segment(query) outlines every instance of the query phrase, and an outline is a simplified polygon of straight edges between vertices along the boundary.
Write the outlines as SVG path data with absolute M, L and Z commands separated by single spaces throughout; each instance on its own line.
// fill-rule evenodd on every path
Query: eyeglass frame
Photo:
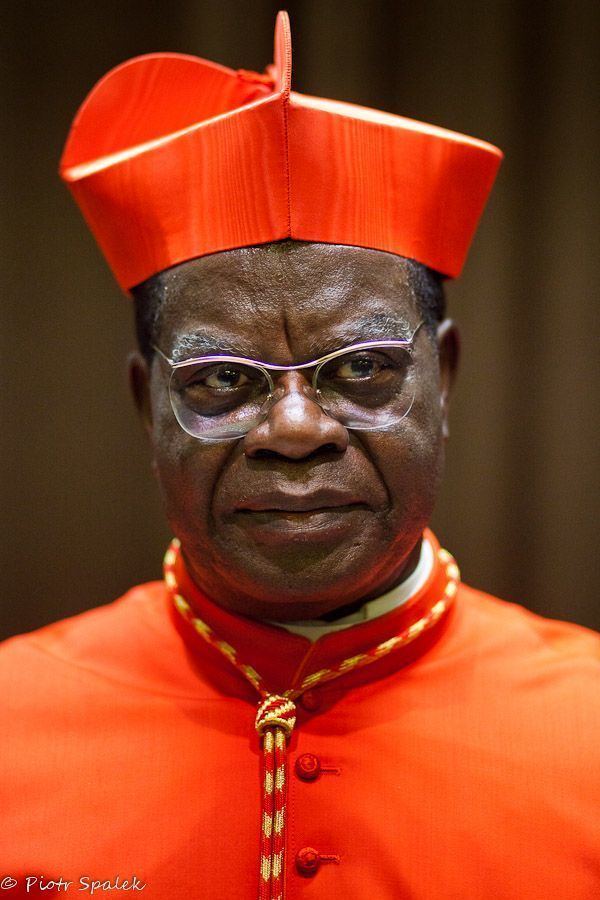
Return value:
M 192 437 L 207 442 L 216 442 L 242 439 L 255 425 L 250 427 L 244 434 L 231 437 L 210 438 L 191 433 L 180 422 L 173 404 L 170 387 L 171 379 L 175 370 L 191 365 L 206 363 L 237 363 L 258 369 L 267 379 L 269 390 L 265 403 L 272 399 L 277 390 L 270 372 L 289 372 L 315 368 L 312 380 L 312 389 L 318 399 L 319 393 L 316 383 L 320 369 L 327 363 L 350 352 L 385 347 L 401 347 L 412 353 L 416 337 L 425 320 L 421 319 L 414 329 L 410 337 L 403 339 L 380 340 L 361 342 L 340 348 L 314 360 L 297 365 L 286 365 L 272 364 L 239 356 L 215 354 L 175 361 L 170 358 L 155 344 L 151 342 L 151 346 L 170 367 L 171 371 L 169 378 L 169 398 L 174 416 L 181 428 Z M 392 426 L 388 425 L 378 427 L 369 426 L 364 428 L 353 426 L 343 426 L 353 430 L 378 431 Z M 331 415 L 316 398 L 315 401 L 326 414 Z M 414 397 L 409 408 L 399 421 L 407 416 L 414 402 Z M 266 418 L 273 407 L 271 406 L 264 417 Z

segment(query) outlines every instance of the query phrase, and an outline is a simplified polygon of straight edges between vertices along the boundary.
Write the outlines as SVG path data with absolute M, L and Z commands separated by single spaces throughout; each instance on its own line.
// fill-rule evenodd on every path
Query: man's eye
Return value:
M 379 373 L 384 368 L 382 359 L 376 359 L 369 355 L 365 354 L 357 354 L 343 360 L 337 367 L 335 373 L 335 378 L 346 379 L 361 379 L 370 378 Z
M 208 388 L 223 390 L 238 388 L 248 383 L 249 379 L 247 375 L 241 370 L 230 366 L 224 366 L 213 370 L 208 373 L 202 378 L 197 380 Z

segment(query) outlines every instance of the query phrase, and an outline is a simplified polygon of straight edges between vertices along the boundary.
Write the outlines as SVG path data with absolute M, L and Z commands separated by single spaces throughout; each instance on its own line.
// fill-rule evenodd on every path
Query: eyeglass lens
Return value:
M 181 426 L 191 435 L 208 440 L 225 440 L 242 436 L 261 422 L 283 394 L 277 390 L 273 393 L 266 373 L 257 366 L 236 362 L 215 362 L 193 363 L 174 368 L 170 383 L 170 393 L 174 411 Z M 349 427 L 357 429 L 374 429 L 387 427 L 401 420 L 408 413 L 414 398 L 414 386 L 410 376 L 411 354 L 403 347 L 388 346 L 350 351 L 325 362 L 316 369 L 313 382 L 318 402 L 327 413 Z

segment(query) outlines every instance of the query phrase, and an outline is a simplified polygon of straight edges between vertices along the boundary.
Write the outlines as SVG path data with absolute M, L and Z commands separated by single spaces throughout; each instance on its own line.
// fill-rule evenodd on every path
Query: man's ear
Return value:
M 148 362 L 139 351 L 132 351 L 128 357 L 128 370 L 130 387 L 134 400 L 145 430 L 150 438 L 152 428 L 152 413 L 150 395 L 150 368 Z
M 460 355 L 460 335 L 457 325 L 450 319 L 444 319 L 437 328 L 437 340 L 439 352 L 440 384 L 440 400 L 443 418 L 443 435 L 446 440 L 449 436 L 449 406 L 451 393 L 457 373 Z

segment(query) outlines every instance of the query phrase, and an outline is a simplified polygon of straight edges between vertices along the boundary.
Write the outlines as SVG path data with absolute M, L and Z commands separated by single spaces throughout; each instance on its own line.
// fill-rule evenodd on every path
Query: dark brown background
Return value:
M 507 157 L 462 279 L 450 288 L 451 309 L 464 331 L 464 365 L 455 403 L 446 483 L 434 523 L 441 540 L 458 558 L 466 581 L 548 615 L 600 628 L 597 582 L 596 509 L 598 357 L 597 322 L 597 171 L 593 168 L 598 141 L 594 92 L 598 82 L 598 44 L 593 0 L 537 3 L 466 0 L 398 3 L 308 0 L 289 4 L 295 50 L 295 89 L 378 107 L 486 138 L 503 148 Z M 0 95 L 2 114 L 2 302 L 0 307 L 2 427 L 2 634 L 23 631 L 112 599 L 134 583 L 158 576 L 167 537 L 143 439 L 127 391 L 123 359 L 132 342 L 131 309 L 114 284 L 55 168 L 70 121 L 86 92 L 107 69 L 130 56 L 159 49 L 191 52 L 235 67 L 262 69 L 270 60 L 276 4 L 197 0 L 91 0 L 68 3 L 3 2 Z

